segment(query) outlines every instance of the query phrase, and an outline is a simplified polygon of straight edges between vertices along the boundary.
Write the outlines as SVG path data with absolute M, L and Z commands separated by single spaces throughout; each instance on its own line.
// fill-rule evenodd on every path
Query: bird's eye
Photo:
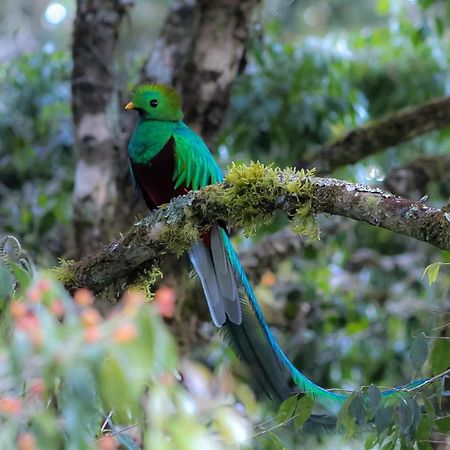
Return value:
M 153 99 L 149 101 L 149 105 L 153 108 L 156 108 L 158 105 L 158 101 L 157 99 Z

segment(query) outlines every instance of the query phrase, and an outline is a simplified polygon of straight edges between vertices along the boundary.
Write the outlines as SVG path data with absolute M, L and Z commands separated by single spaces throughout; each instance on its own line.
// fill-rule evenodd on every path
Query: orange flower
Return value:
M 61 299 L 57 299 L 53 301 L 50 307 L 51 312 L 57 317 L 62 317 L 64 314 L 65 310 L 63 301 Z
M 101 339 L 101 334 L 99 328 L 96 326 L 89 326 L 84 332 L 84 338 L 86 342 L 92 343 L 96 342 Z
M 36 285 L 36 289 L 42 294 L 48 291 L 49 290 L 51 286 L 48 280 L 44 279 L 42 279 L 38 281 Z
M 130 323 L 126 323 L 126 324 L 121 325 L 117 328 L 113 334 L 112 338 L 114 342 L 121 343 L 126 343 L 131 341 L 135 339 L 138 333 L 135 325 Z
M 18 450 L 37 450 L 36 442 L 33 434 L 26 432 L 28 433 L 21 433 L 18 438 L 17 441 L 17 446 Z
M 80 288 L 75 292 L 73 297 L 75 302 L 76 303 L 82 306 L 91 306 L 94 300 L 94 297 L 92 293 L 89 289 L 85 288 Z
M 10 305 L 10 310 L 12 317 L 16 319 L 25 316 L 28 310 L 26 305 L 21 301 L 13 301 Z
M 261 278 L 260 284 L 265 287 L 272 287 L 276 282 L 276 277 L 274 273 L 270 271 L 266 271 Z
M 29 300 L 33 303 L 38 303 L 41 301 L 42 297 L 42 293 L 36 286 L 34 287 L 33 287 L 29 290 L 27 295 Z
M 162 385 L 166 386 L 170 386 L 174 384 L 174 378 L 173 374 L 165 372 L 166 373 L 161 374 L 159 378 L 159 383 Z
M 83 324 L 85 327 L 89 327 L 97 325 L 101 322 L 102 319 L 100 314 L 96 309 L 89 307 L 84 310 L 81 315 L 81 320 Z
M 21 400 L 18 399 L 13 397 L 6 397 L 1 399 L 0 400 L 0 412 L 6 415 L 14 415 L 19 414 L 22 410 L 22 404 Z
M 155 292 L 155 296 L 154 300 L 156 303 L 159 312 L 162 317 L 168 318 L 173 317 L 175 311 L 175 307 L 176 295 L 175 290 L 167 286 L 162 286 Z
M 21 331 L 25 332 L 31 341 L 34 346 L 37 347 L 41 345 L 43 341 L 43 337 L 42 333 L 41 326 L 37 317 L 33 312 L 27 312 L 27 314 L 23 316 L 16 319 L 16 328 Z
M 27 311 L 27 313 L 16 320 L 16 325 L 17 329 L 27 332 L 31 331 L 39 327 L 39 324 L 37 316 L 32 312 L 31 311 Z
M 110 435 L 106 435 L 99 440 L 97 446 L 98 450 L 116 450 L 119 448 L 119 444 L 117 440 L 114 436 Z

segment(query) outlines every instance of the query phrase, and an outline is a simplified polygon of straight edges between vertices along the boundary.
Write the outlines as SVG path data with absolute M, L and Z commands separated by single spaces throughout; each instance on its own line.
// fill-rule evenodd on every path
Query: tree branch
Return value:
M 433 100 L 414 108 L 406 109 L 364 127 L 352 130 L 345 136 L 314 151 L 310 158 L 298 165 L 302 167 L 315 167 L 319 175 L 325 175 L 342 166 L 355 163 L 365 157 L 382 151 L 392 146 L 397 145 L 434 130 L 442 129 L 450 125 L 450 96 Z
M 287 226 L 274 233 L 266 235 L 256 242 L 247 250 L 239 252 L 239 258 L 250 280 L 257 284 L 265 272 L 269 270 L 275 272 L 284 260 L 299 253 L 305 244 L 311 245 L 311 241 L 300 235 L 294 232 L 290 226 Z M 329 217 L 327 221 L 321 221 L 320 227 L 322 243 L 324 236 L 335 234 L 341 227 L 344 221 L 337 217 L 333 219 Z
M 288 257 L 298 253 L 302 244 L 302 237 L 297 234 L 288 226 L 278 231 L 265 237 L 255 244 L 247 251 L 240 253 L 240 260 L 251 280 L 255 281 L 259 280 L 266 270 L 276 270 L 277 266 Z
M 134 226 L 120 239 L 97 253 L 69 266 L 60 276 L 69 290 L 85 285 L 95 291 L 100 291 L 113 282 L 129 274 L 143 264 L 156 260 L 166 252 L 180 253 L 186 250 L 201 233 L 217 220 L 225 220 L 231 225 L 242 226 L 242 217 L 254 217 L 254 224 L 270 217 L 275 210 L 281 210 L 289 217 L 298 220 L 299 212 L 304 219 L 306 207 L 315 213 L 326 213 L 348 217 L 388 229 L 423 241 L 445 250 L 450 250 L 450 220 L 444 211 L 392 195 L 375 188 L 335 180 L 312 177 L 304 177 L 300 174 L 278 170 L 276 180 L 266 167 L 264 173 L 247 180 L 252 186 L 252 193 L 248 194 L 248 185 L 231 182 L 229 177 L 225 183 L 214 185 L 175 199 L 168 205 L 155 211 Z M 253 166 L 241 170 L 251 171 Z
M 315 178 L 316 187 L 315 192 L 318 201 L 313 205 L 314 212 L 323 212 L 350 218 L 384 228 L 428 243 L 444 250 L 450 250 L 450 218 L 448 213 L 440 209 L 430 207 L 421 202 L 417 202 L 387 193 L 379 189 L 361 185 L 354 185 L 350 183 L 332 179 Z
M 446 186 L 450 186 L 450 155 L 434 155 L 419 158 L 404 166 L 392 169 L 384 179 L 384 186 L 391 192 L 397 195 L 406 196 L 411 198 L 415 196 L 419 198 L 423 196 L 427 191 L 427 187 L 430 182 L 442 182 Z

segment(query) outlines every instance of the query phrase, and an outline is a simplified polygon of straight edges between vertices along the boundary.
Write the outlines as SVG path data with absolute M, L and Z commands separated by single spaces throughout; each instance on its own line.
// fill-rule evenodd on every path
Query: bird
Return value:
M 268 325 L 230 239 L 226 224 L 221 222 L 215 222 L 188 251 L 190 260 L 200 280 L 212 320 L 236 353 L 248 366 L 257 384 L 270 400 L 279 404 L 293 395 L 307 395 L 329 410 L 337 411 L 351 394 L 337 392 L 317 385 L 298 369 L 293 364 L 285 354 L 272 333 Z M 222 182 L 224 178 L 221 170 L 203 139 L 183 121 L 181 99 L 175 88 L 161 84 L 143 83 L 135 88 L 124 109 L 138 111 L 138 121 L 128 146 L 129 167 L 134 184 L 151 210 L 169 202 L 173 198 L 215 183 Z M 401 395 L 403 388 L 415 388 L 426 380 L 416 380 L 407 385 L 386 390 L 381 393 L 384 398 Z

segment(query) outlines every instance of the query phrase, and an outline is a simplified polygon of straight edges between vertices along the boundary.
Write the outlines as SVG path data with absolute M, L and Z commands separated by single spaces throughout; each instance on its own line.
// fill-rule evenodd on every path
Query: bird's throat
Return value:
M 138 124 L 128 146 L 129 157 L 133 161 L 140 164 L 145 164 L 151 161 L 163 148 L 173 134 L 180 122 L 170 121 L 141 120 Z

